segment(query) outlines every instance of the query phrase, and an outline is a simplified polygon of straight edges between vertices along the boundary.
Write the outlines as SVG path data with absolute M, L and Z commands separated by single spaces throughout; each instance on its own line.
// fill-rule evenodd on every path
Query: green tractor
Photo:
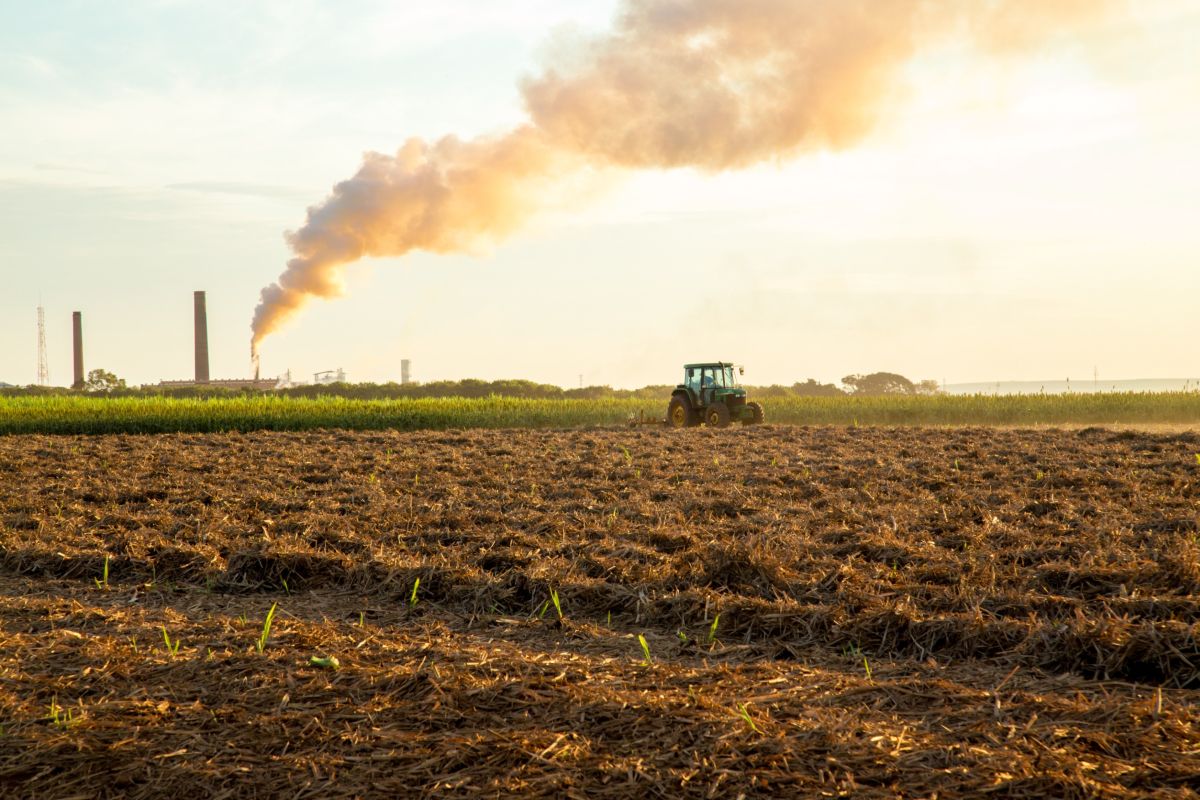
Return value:
M 747 391 L 739 385 L 738 376 L 743 373 L 743 368 L 724 362 L 689 364 L 684 366 L 684 381 L 673 390 L 667 414 L 667 424 L 675 428 L 693 427 L 703 422 L 710 427 L 725 427 L 735 420 L 745 425 L 761 424 L 764 419 L 762 406 L 756 402 L 747 402 Z

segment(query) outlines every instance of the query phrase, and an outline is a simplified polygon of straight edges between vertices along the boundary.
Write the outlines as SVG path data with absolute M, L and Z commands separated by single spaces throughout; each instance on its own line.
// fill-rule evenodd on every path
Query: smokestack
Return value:
M 73 327 L 74 379 L 72 389 L 81 390 L 84 386 L 84 380 L 83 342 L 81 312 L 76 311 L 72 313 Z
M 210 380 L 206 310 L 206 296 L 204 291 L 194 291 L 195 340 L 195 383 L 200 384 L 207 384 Z
M 410 383 L 410 372 L 411 362 L 408 358 L 401 361 L 401 384 L 404 385 Z

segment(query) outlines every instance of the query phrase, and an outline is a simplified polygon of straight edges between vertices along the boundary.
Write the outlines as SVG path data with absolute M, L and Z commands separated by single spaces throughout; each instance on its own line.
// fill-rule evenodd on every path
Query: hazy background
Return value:
M 892 120 L 857 149 L 734 174 L 643 173 L 546 215 L 512 239 L 475 255 L 366 261 L 351 267 L 348 297 L 315 304 L 263 346 L 264 374 L 342 368 L 356 381 L 398 379 L 400 358 L 412 358 L 415 379 L 520 377 L 563 385 L 606 383 L 621 387 L 673 381 L 683 361 L 719 358 L 746 362 L 748 381 L 761 384 L 884 370 L 956 383 L 1025 380 L 1108 380 L 1196 375 L 1200 278 L 1200 6 L 1187 0 L 1140 1 L 1126 20 L 1019 60 L 988 59 L 950 44 L 910 65 Z M 261 287 L 276 278 L 289 254 L 281 235 L 357 168 L 363 150 L 394 151 L 407 136 L 477 135 L 521 122 L 517 79 L 534 71 L 550 34 L 559 26 L 605 29 L 616 4 L 608 0 L 449 0 L 435 8 L 375 0 L 217 4 L 188 0 L 28 3 L 0 0 L 0 381 L 25 384 L 36 378 L 36 305 L 47 307 L 52 383 L 70 382 L 70 311 L 84 311 L 87 368 L 104 367 L 134 383 L 191 376 L 191 291 L 207 289 L 213 377 L 240 377 L 248 372 L 249 321 Z

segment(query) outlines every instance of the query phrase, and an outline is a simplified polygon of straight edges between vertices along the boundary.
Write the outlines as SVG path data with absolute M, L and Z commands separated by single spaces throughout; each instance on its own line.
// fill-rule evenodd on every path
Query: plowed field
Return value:
M 254 434 L 0 438 L 0 783 L 7 797 L 355 797 L 359 796 L 736 797 L 820 796 L 1196 797 L 1200 789 L 1200 438 L 1191 433 L 768 427 L 758 429 Z M 341 668 L 311 662 L 335 656 Z

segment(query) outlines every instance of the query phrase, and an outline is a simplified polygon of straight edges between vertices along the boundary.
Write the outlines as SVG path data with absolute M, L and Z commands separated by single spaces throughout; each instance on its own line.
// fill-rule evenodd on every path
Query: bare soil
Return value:
M 971 429 L 767 428 L 734 430 L 259 434 L 0 438 L 0 784 L 7 797 L 314 797 L 417 796 L 676 797 L 1197 797 L 1200 789 L 1200 440 L 1196 433 Z M 277 614 L 260 653 L 264 617 L 274 604 Z M 340 670 L 310 663 L 336 656 Z

